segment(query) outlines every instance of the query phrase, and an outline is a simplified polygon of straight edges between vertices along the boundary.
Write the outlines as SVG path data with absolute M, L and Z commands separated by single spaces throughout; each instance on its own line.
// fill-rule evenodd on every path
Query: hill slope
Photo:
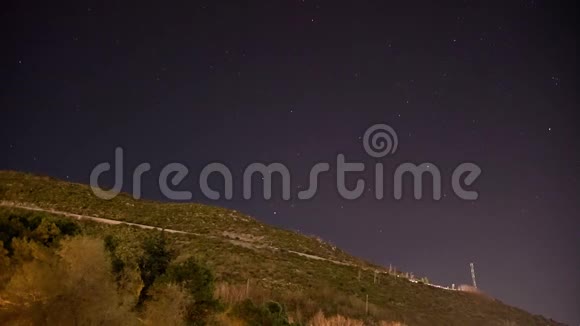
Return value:
M 10 171 L 0 171 L 0 210 L 35 210 L 57 215 L 64 214 L 106 219 L 181 231 L 185 233 L 169 233 L 182 257 L 193 256 L 211 268 L 220 282 L 251 288 L 253 298 L 266 296 L 284 303 L 290 312 L 311 314 L 314 308 L 358 318 L 365 315 L 367 297 L 369 303 L 368 314 L 377 319 L 402 321 L 409 325 L 556 325 L 556 323 L 481 295 L 438 288 L 410 280 L 399 273 L 360 260 L 321 240 L 266 225 L 236 211 L 198 204 L 180 204 L 135 200 L 124 194 L 108 201 L 97 198 L 86 185 L 69 183 L 50 178 Z M 134 226 L 99 223 L 87 219 L 83 224 L 86 231 L 97 235 L 120 234 L 129 243 L 144 233 L 153 231 Z

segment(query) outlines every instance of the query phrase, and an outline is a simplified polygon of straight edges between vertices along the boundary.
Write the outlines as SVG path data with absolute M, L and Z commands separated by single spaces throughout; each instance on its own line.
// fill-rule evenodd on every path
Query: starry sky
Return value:
M 250 6 L 234 2 L 134 2 L 82 1 L 53 3 L 3 2 L 0 21 L 2 37 L 0 168 L 32 172 L 88 184 L 90 171 L 100 162 L 112 161 L 116 146 L 124 147 L 126 176 L 139 163 L 150 162 L 153 173 L 144 177 L 144 198 L 164 201 L 155 178 L 166 163 L 182 162 L 191 172 L 178 188 L 193 191 L 194 201 L 241 210 L 266 223 L 322 237 L 353 254 L 383 265 L 392 265 L 443 285 L 470 283 L 469 262 L 475 262 L 479 288 L 506 303 L 574 325 L 580 323 L 580 229 L 578 200 L 580 167 L 577 94 L 577 44 L 575 6 L 547 1 L 509 1 L 480 3 L 473 1 L 419 2 L 363 1 L 351 2 L 303 0 L 255 2 Z M 372 180 L 372 166 L 378 161 L 385 163 L 385 175 L 391 175 L 396 164 L 431 162 L 441 169 L 444 198 L 415 200 L 410 187 L 402 200 L 393 200 L 391 184 L 387 179 L 384 200 L 375 199 L 370 182 L 364 197 L 349 201 L 338 196 L 333 171 L 320 177 L 318 194 L 307 202 L 296 199 L 295 193 L 308 186 L 309 169 L 317 162 L 335 163 L 337 153 L 344 153 L 348 161 L 364 162 L 369 170 L 348 179 L 352 186 L 357 176 Z M 292 172 L 293 200 L 285 201 L 276 190 L 271 200 L 241 197 L 241 172 L 251 162 L 283 162 Z M 225 163 L 234 173 L 234 199 L 211 201 L 200 193 L 197 178 L 204 165 L 214 161 Z M 361 139 L 367 127 L 384 122 L 397 131 L 399 143 L 396 153 L 381 160 L 365 154 Z M 484 171 L 472 187 L 480 193 L 477 201 L 461 201 L 451 190 L 450 173 L 461 162 L 475 162 Z M 127 176 L 124 191 L 132 191 Z M 219 178 L 210 180 L 219 189 Z

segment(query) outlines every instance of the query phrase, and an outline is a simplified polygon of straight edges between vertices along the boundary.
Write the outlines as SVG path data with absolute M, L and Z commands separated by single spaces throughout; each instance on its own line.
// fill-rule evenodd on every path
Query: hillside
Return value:
M 295 314 L 294 319 L 310 316 L 319 308 L 328 314 L 340 314 L 359 319 L 400 321 L 411 325 L 557 325 L 557 323 L 510 306 L 483 295 L 437 288 L 408 278 L 406 274 L 368 263 L 316 238 L 272 227 L 236 211 L 193 203 L 163 203 L 133 199 L 127 195 L 120 195 L 111 200 L 105 201 L 94 196 L 88 186 L 65 182 L 51 178 L 10 171 L 0 171 L 0 211 L 3 216 L 11 214 L 41 214 L 71 218 L 71 213 L 83 217 L 78 222 L 84 233 L 101 237 L 116 236 L 129 253 L 137 248 L 136 241 L 155 231 L 135 226 L 103 223 L 88 217 L 119 221 L 183 232 L 166 233 L 179 257 L 193 257 L 210 268 L 223 289 L 239 289 L 253 300 L 275 300 L 285 305 L 289 315 Z M 368 310 L 365 304 L 368 297 Z

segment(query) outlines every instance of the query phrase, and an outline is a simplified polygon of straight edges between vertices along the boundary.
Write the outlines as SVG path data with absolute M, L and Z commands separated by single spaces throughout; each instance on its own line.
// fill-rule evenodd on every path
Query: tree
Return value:
M 169 244 L 163 232 L 161 232 L 153 236 L 146 238 L 142 245 L 143 249 L 143 255 L 139 258 L 138 265 L 143 286 L 140 292 L 137 307 L 141 308 L 144 302 L 149 298 L 148 291 L 158 277 L 164 274 L 174 256 L 174 252 L 169 248 Z
M 0 324 L 66 325 L 71 324 L 94 325 L 130 325 L 136 322 L 135 316 L 129 311 L 130 307 L 122 304 L 110 271 L 110 265 L 101 240 L 85 237 L 77 237 L 62 240 L 58 252 L 35 241 L 13 239 L 15 255 L 24 258 L 0 296 L 10 303 L 0 316 Z

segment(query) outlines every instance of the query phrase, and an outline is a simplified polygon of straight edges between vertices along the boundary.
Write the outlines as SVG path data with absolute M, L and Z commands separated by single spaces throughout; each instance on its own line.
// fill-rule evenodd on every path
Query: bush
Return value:
M 75 235 L 79 233 L 80 228 L 76 223 L 61 219 L 48 217 L 42 214 L 35 214 L 27 213 L 18 215 L 10 214 L 6 217 L 2 216 L 0 219 L 0 241 L 4 243 L 4 248 L 8 250 L 9 255 L 13 254 L 12 241 L 15 238 L 26 238 L 34 240 L 46 246 L 50 246 L 58 242 L 62 237 Z
M 148 301 L 145 305 L 146 308 L 143 315 L 143 320 L 145 325 L 157 325 L 178 326 L 185 325 L 185 315 L 187 303 L 190 299 L 182 287 L 173 284 L 154 285 L 151 290 L 152 299 Z
M 190 298 L 190 302 L 185 305 L 185 318 L 190 325 L 204 325 L 210 315 L 218 309 L 218 301 L 214 299 L 214 277 L 210 270 L 196 262 L 192 257 L 180 263 L 170 266 L 162 279 L 164 282 L 176 284 L 182 287 Z
M 272 301 L 260 306 L 255 305 L 251 300 L 245 300 L 233 307 L 230 314 L 243 320 L 250 326 L 287 326 L 292 324 L 288 322 L 288 318 L 284 306 L 276 302 Z

